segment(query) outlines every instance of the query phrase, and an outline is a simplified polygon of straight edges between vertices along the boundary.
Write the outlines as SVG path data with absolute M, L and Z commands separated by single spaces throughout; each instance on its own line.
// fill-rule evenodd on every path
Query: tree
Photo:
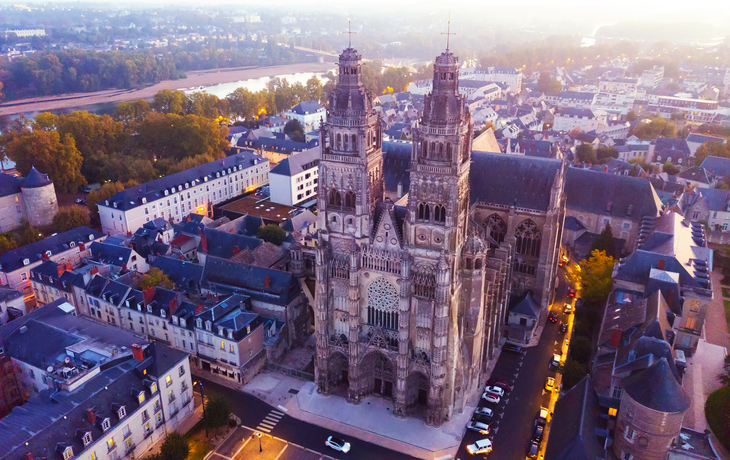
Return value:
M 609 223 L 607 223 L 602 231 L 594 241 L 591 248 L 591 252 L 594 250 L 603 251 L 608 256 L 613 258 L 617 258 L 616 250 L 615 241 L 614 237 L 612 233 L 612 229 Z
M 563 376 L 562 382 L 564 391 L 571 388 L 581 380 L 584 376 L 588 374 L 588 370 L 587 366 L 573 359 L 570 359 L 558 370 Z
M 75 205 L 74 206 L 62 207 L 58 210 L 58 212 L 53 218 L 53 224 L 56 232 L 64 232 L 82 226 L 90 226 L 89 210 Z
M 263 240 L 279 246 L 281 245 L 286 237 L 286 232 L 282 228 L 275 224 L 269 224 L 259 227 L 257 233 L 257 237 Z
M 188 99 L 184 92 L 177 90 L 164 89 L 157 92 L 153 97 L 152 108 L 156 111 L 168 114 L 171 113 L 182 115 L 186 113 L 187 103 Z
M 160 448 L 160 454 L 161 460 L 186 460 L 190 450 L 188 442 L 183 435 L 175 431 L 174 431 L 167 434 L 163 443 Z
M 562 91 L 562 86 L 559 81 L 551 77 L 550 72 L 544 71 L 540 73 L 538 80 L 538 91 L 545 93 L 553 93 Z
M 100 220 L 97 203 L 101 202 L 122 191 L 125 189 L 125 185 L 120 182 L 111 182 L 103 184 L 99 189 L 90 191 L 87 197 L 87 207 L 89 208 L 91 220 L 96 223 L 101 221 Z
M 618 158 L 619 154 L 618 150 L 612 147 L 600 146 L 596 151 L 597 158 L 599 161 L 606 162 L 612 158 Z
M 674 124 L 670 123 L 665 119 L 660 117 L 655 117 L 648 123 L 638 123 L 633 134 L 643 140 L 646 139 L 654 139 L 658 136 L 671 137 L 676 137 L 676 128 Z
M 730 355 L 726 355 L 724 361 L 723 372 L 718 377 L 718 378 L 723 386 L 730 387 Z
M 584 336 L 575 336 L 572 341 L 570 347 L 570 352 L 571 358 L 583 364 L 587 364 L 591 356 L 592 352 L 592 347 L 591 340 Z
M 635 112 L 631 111 L 630 110 L 627 114 L 627 121 L 632 122 L 636 121 L 637 120 L 637 116 Z
M 156 267 L 153 267 L 144 275 L 140 281 L 139 286 L 140 290 L 144 290 L 148 288 L 155 287 L 163 287 L 169 290 L 174 288 L 174 284 L 162 270 Z
M 19 246 L 10 235 L 5 233 L 0 235 L 0 256 L 11 250 L 15 249 Z
M 701 164 L 707 156 L 712 156 L 724 158 L 730 158 L 730 142 L 723 144 L 719 142 L 708 142 L 703 144 L 696 150 L 694 162 L 697 166 Z
M 225 425 L 228 421 L 230 417 L 230 403 L 226 398 L 219 394 L 214 394 L 208 398 L 205 408 L 204 422 L 209 429 L 216 429 Z
M 300 142 L 304 142 L 305 140 L 304 129 L 301 124 L 297 119 L 291 119 L 285 124 L 284 129 L 284 133 L 290 137 L 293 141 Z
M 671 161 L 668 160 L 664 163 L 663 167 L 663 171 L 668 174 L 671 175 L 675 175 L 679 173 L 680 172 L 680 168 L 672 164 Z
M 587 302 L 594 303 L 600 302 L 606 298 L 610 292 L 612 287 L 612 275 L 614 264 L 614 258 L 606 255 L 605 251 L 593 250 L 589 259 L 580 261 L 581 269 L 580 273 L 581 289 L 581 298 Z
M 579 161 L 585 163 L 595 163 L 597 160 L 597 156 L 595 151 L 592 145 L 587 143 L 583 143 L 576 148 L 576 155 Z
M 49 175 L 57 191 L 68 192 L 74 191 L 87 182 L 81 173 L 81 166 L 83 159 L 75 144 L 73 137 L 68 133 L 62 139 L 58 131 L 40 131 L 25 132 L 15 137 L 5 145 L 5 150 L 8 157 L 16 163 L 16 167 L 21 174 L 27 175 L 34 166 L 40 171 Z
M 307 97 L 309 100 L 313 100 L 322 103 L 326 97 L 322 83 L 320 79 L 315 76 L 313 76 L 308 79 L 306 83 Z

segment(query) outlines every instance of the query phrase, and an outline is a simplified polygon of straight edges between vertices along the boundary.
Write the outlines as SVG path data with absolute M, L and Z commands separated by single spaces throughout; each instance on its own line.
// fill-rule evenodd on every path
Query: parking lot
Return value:
M 259 439 L 257 431 L 240 425 L 215 451 L 209 460 L 244 460 L 254 458 L 264 460 L 268 459 L 285 460 L 319 460 L 323 459 L 330 460 L 332 457 L 288 442 L 263 433 Z

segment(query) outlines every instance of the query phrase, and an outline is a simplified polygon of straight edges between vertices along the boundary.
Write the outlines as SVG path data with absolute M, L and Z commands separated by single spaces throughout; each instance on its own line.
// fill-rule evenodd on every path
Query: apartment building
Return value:
M 316 200 L 318 185 L 318 170 L 319 160 L 321 156 L 320 149 L 316 148 L 289 157 L 283 160 L 271 170 L 269 177 L 271 201 L 288 206 L 300 205 L 309 201 Z
M 98 203 L 103 233 L 108 235 L 134 233 L 146 223 L 158 218 L 179 222 L 190 213 L 208 214 L 213 205 L 268 184 L 269 161 L 249 150 L 242 150 L 240 153 L 124 190 L 105 200 Z

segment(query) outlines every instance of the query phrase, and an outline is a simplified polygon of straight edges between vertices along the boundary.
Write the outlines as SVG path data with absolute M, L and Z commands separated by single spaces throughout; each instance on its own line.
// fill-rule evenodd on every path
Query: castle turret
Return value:
M 33 166 L 22 184 L 21 189 L 26 211 L 27 218 L 31 226 L 43 226 L 50 225 L 58 211 L 58 205 L 55 190 L 53 183 L 46 174 L 42 174 L 36 169 Z

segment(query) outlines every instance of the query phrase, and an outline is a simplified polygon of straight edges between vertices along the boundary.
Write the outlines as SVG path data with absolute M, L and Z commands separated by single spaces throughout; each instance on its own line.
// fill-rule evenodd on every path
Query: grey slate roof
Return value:
M 144 197 L 148 203 L 164 197 L 164 192 L 174 187 L 182 186 L 186 183 L 203 182 L 205 177 L 214 178 L 217 172 L 225 171 L 236 166 L 241 166 L 244 170 L 266 160 L 250 150 L 244 150 L 237 154 L 154 180 L 119 192 L 108 199 L 100 202 L 98 206 L 113 207 L 113 203 L 117 202 L 117 209 L 124 210 L 132 209 L 143 205 L 142 201 Z M 109 204 L 105 204 L 107 200 Z
M 538 318 L 540 313 L 540 305 L 533 299 L 532 291 L 528 290 L 521 296 L 513 301 L 509 311 L 513 313 L 534 318 Z
M 4 339 L 6 350 L 14 358 L 38 368 L 43 369 L 50 365 L 54 365 L 59 354 L 63 354 L 66 347 L 82 341 L 83 338 L 70 332 L 59 329 L 33 319 L 24 323 L 26 331 L 16 330 Z
M 472 160 L 470 171 L 471 202 L 481 202 L 506 206 L 516 205 L 517 207 L 540 211 L 547 211 L 549 207 L 552 188 L 561 163 L 559 160 L 547 159 L 536 157 L 527 157 L 474 151 L 471 156 Z
M 662 207 L 662 203 L 649 181 L 639 178 L 628 176 L 612 174 L 571 167 L 567 169 L 565 190 L 568 208 L 599 214 L 627 218 L 638 220 L 646 216 L 658 216 Z
M 269 174 L 276 174 L 290 177 L 303 172 L 307 169 L 316 168 L 321 157 L 320 148 L 314 148 L 302 152 L 284 159 L 272 169 Z
M 203 284 L 212 288 L 245 294 L 258 301 L 285 306 L 301 293 L 301 289 L 291 273 L 278 270 L 233 262 L 214 257 L 207 257 L 203 277 Z M 265 286 L 268 278 L 269 287 Z
M 234 255 L 236 246 L 239 250 L 247 249 L 252 250 L 262 244 L 263 240 L 257 238 L 239 234 L 222 231 L 215 229 L 205 227 L 203 233 L 206 238 L 207 250 L 203 251 L 203 241 L 202 237 L 198 247 L 198 252 L 202 252 L 210 256 L 228 259 Z
M 679 138 L 657 137 L 655 140 L 655 155 L 660 154 L 662 155 L 662 159 L 671 151 L 679 151 L 685 154 L 685 156 L 689 156 L 691 152 L 688 145 L 686 140 Z
M 412 142 L 383 142 L 383 171 L 384 175 L 385 189 L 389 191 L 393 191 L 397 190 L 398 183 L 402 183 L 404 195 L 409 190 L 410 178 L 409 171 L 412 146 Z
M 93 242 L 90 247 L 93 260 L 120 267 L 127 263 L 127 262 L 131 256 L 132 249 L 127 247 L 110 244 L 103 242 Z
M 654 364 L 645 370 L 624 380 L 623 384 L 624 392 L 630 396 L 637 402 L 643 406 L 660 412 L 671 413 L 683 412 L 689 408 L 691 400 L 689 396 L 676 380 L 666 359 L 662 357 Z
M 80 244 L 88 244 L 98 239 L 106 237 L 103 233 L 95 231 L 88 227 L 83 226 L 68 231 L 51 236 L 36 242 L 13 250 L 6 253 L 0 257 L 0 266 L 3 272 L 11 272 L 24 267 L 23 260 L 26 259 L 32 264 L 43 259 L 43 255 L 48 251 L 55 255 L 69 249 L 72 242 L 77 246 Z
M 198 290 L 201 282 L 204 266 L 170 257 L 164 256 L 155 259 L 151 267 L 160 269 L 178 287 L 185 290 Z
M 14 194 L 20 193 L 21 189 L 22 178 L 21 178 L 4 173 L 0 173 L 0 197 L 2 197 Z
M 701 167 L 707 170 L 716 176 L 723 177 L 730 174 L 730 159 L 712 156 L 707 156 L 702 163 Z
M 300 103 L 291 109 L 291 111 L 300 115 L 304 115 L 316 113 L 318 110 L 322 110 L 324 107 L 317 102 L 312 100 L 306 101 Z
M 23 188 L 36 188 L 43 187 L 52 183 L 47 174 L 43 174 L 38 171 L 35 167 L 32 167 L 30 171 L 24 180 L 21 186 Z
M 696 133 L 690 133 L 686 139 L 687 142 L 700 143 L 713 142 L 724 143 L 728 142 L 726 138 L 700 134 Z
M 578 219 L 572 216 L 566 216 L 564 220 L 564 229 L 569 230 L 576 231 L 585 230 L 586 228 Z
M 686 180 L 690 180 L 706 184 L 711 184 L 713 178 L 711 173 L 703 168 L 695 166 L 686 169 L 678 174 L 678 178 L 679 177 Z
M 598 397 L 595 391 L 590 377 L 586 376 L 571 389 L 558 399 L 555 405 L 554 413 L 544 459 L 549 460 L 593 460 L 605 457 L 604 439 L 596 433 L 606 428 L 599 423 L 605 423 L 600 416 L 601 412 Z

